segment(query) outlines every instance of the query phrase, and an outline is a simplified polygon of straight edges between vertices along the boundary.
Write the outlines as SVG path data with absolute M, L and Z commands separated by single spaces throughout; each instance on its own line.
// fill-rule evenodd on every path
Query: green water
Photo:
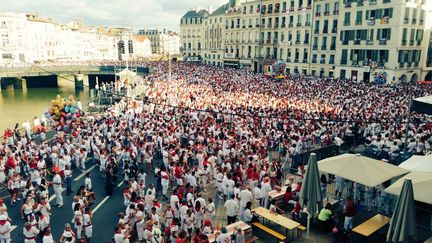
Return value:
M 84 108 L 88 104 L 90 93 L 88 89 L 80 90 L 75 90 L 74 85 L 63 85 L 55 88 L 36 88 L 14 89 L 11 87 L 3 88 L 0 92 L 0 135 L 2 136 L 5 129 L 14 127 L 16 123 L 22 124 L 25 120 L 29 120 L 31 125 L 35 116 L 39 117 L 50 108 L 51 102 L 58 94 L 65 98 L 71 95 L 75 96 L 75 99 L 80 99 Z

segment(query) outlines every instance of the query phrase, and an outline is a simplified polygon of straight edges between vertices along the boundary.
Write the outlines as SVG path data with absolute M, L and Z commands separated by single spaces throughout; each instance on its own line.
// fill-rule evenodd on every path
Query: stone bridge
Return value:
M 122 69 L 121 67 L 116 67 L 112 65 L 103 66 L 97 65 L 84 65 L 44 66 L 32 65 L 34 66 L 22 67 L 0 67 L 0 79 L 1 87 L 8 85 L 13 84 L 14 88 L 22 88 L 32 81 L 39 81 L 42 79 L 49 83 L 57 83 L 57 76 L 70 75 L 74 75 L 75 85 L 76 88 L 82 88 L 90 83 L 95 83 L 98 78 L 102 78 L 101 81 L 114 80 L 115 70 Z M 137 71 L 138 75 L 145 75 L 149 73 L 149 69 L 146 67 L 137 67 Z M 84 77 L 88 75 L 88 79 Z

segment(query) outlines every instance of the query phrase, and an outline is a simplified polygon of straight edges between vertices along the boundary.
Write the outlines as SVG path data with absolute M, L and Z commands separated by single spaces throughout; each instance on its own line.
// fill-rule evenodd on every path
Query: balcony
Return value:
M 337 33 L 337 31 L 338 33 L 337 28 L 333 28 L 332 31 L 332 33 Z
M 292 5 L 289 9 L 290 12 L 293 12 L 294 11 L 294 7 Z
M 344 26 L 349 26 L 350 25 L 350 21 L 345 21 L 343 22 Z
M 309 41 L 308 40 L 304 40 L 303 44 L 309 44 Z
M 345 2 L 345 8 L 350 8 L 351 7 L 351 3 L 347 2 L 346 4 Z
M 291 62 L 291 58 L 287 58 L 286 61 L 287 62 Z
M 334 63 L 334 59 L 330 59 L 329 62 L 330 65 L 333 65 Z
M 413 19 L 412 22 L 412 24 L 417 24 L 417 19 Z
M 368 25 L 370 26 L 375 25 L 375 20 L 376 19 L 372 18 L 370 20 L 369 18 Z
M 419 22 L 420 25 L 423 25 L 424 21 L 423 19 L 420 19 Z
M 351 62 L 351 66 L 356 67 L 360 66 L 358 61 L 356 60 L 352 60 Z
M 313 8 L 312 7 L 311 4 L 308 4 L 306 8 L 309 9 Z
M 327 46 L 326 45 L 322 45 L 321 48 L 321 50 L 326 50 L 327 48 Z
M 401 45 L 403 46 L 407 45 L 407 40 L 402 40 Z
M 385 39 L 380 39 L 379 42 L 380 45 L 386 45 L 387 44 L 387 40 Z
M 246 28 L 245 24 L 244 26 L 243 24 L 242 28 Z
M 409 45 L 412 46 L 414 45 L 414 40 L 410 40 Z
M 314 50 L 318 50 L 318 45 L 313 45 L 312 49 Z
M 286 24 L 284 23 L 282 23 L 281 26 L 281 28 L 285 28 Z
M 366 40 L 366 45 L 373 45 L 373 40 Z
M 321 13 L 320 12 L 316 12 L 315 15 L 315 17 L 320 17 L 321 15 Z
M 422 41 L 420 40 L 418 40 L 416 44 L 418 45 L 416 46 L 420 46 Z
M 240 25 L 236 25 L 236 28 L 240 28 Z
M 247 26 L 250 28 L 251 28 L 254 26 L 252 25 Z
M 307 63 L 307 59 L 303 59 L 302 61 L 303 63 Z
M 408 18 L 404 18 L 404 22 L 402 23 L 407 24 L 409 23 L 409 19 Z
M 330 50 L 335 50 L 336 49 L 336 45 L 335 44 L 331 44 L 330 46 Z
M 314 34 L 319 34 L 319 30 L 317 29 L 315 29 L 314 32 Z
M 333 13 L 333 15 L 339 15 L 339 10 L 334 10 Z
M 354 45 L 360 45 L 361 44 L 361 40 L 359 39 L 354 39 L 353 43 L 354 41 Z
M 270 22 L 268 25 L 267 23 L 267 28 L 272 28 L 272 24 Z
M 362 25 L 362 21 L 360 20 L 361 21 L 357 21 L 356 20 L 355 25 Z
M 348 45 L 349 43 L 349 41 L 347 40 L 343 40 L 342 43 L 342 45 Z
M 316 59 L 312 59 L 312 63 L 316 64 L 315 63 L 318 61 Z
M 358 0 L 360 1 L 357 1 L 357 7 L 363 6 L 364 4 L 362 0 Z
M 330 11 L 324 11 L 324 16 L 329 16 L 330 15 Z
M 294 59 L 294 63 L 299 63 L 299 59 Z
M 325 59 L 320 59 L 320 64 L 325 64 Z
M 328 28 L 324 28 L 322 33 L 328 33 Z
M 279 28 L 279 23 L 275 23 L 274 27 L 275 29 Z
M 295 43 L 295 44 L 299 45 L 300 44 L 300 40 L 296 40 Z
M 255 27 L 258 28 L 261 26 L 258 24 L 256 24 Z
M 310 26 L 311 24 L 311 22 L 305 22 L 305 26 Z
M 293 23 L 289 23 L 289 27 L 293 27 Z
M 369 1 L 369 5 L 376 5 L 377 3 L 377 1 L 375 0 L 371 0 L 373 1 Z
M 297 27 L 301 27 L 302 25 L 302 23 L 297 23 Z

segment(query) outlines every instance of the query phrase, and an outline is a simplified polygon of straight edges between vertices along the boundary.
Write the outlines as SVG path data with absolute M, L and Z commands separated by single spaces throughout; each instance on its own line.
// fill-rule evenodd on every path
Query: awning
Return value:
M 319 171 L 321 172 L 333 174 L 352 181 L 371 187 L 374 187 L 382 183 L 395 177 L 403 175 L 409 172 L 409 170 L 378 160 L 372 159 L 361 155 L 351 154 L 345 154 L 325 159 L 318 162 Z
M 411 110 L 412 111 L 414 111 L 420 113 L 432 115 L 432 96 L 424 96 L 426 97 L 422 97 L 414 99 L 412 103 Z
M 432 195 L 431 191 L 432 185 L 432 172 L 422 172 L 414 171 L 401 178 L 386 189 L 385 188 L 385 192 L 395 195 L 399 195 L 401 191 L 405 178 L 410 178 L 412 182 L 414 191 L 414 199 L 417 201 L 426 203 L 432 205 Z
M 415 155 L 413 156 L 404 162 L 399 165 L 399 167 L 407 169 L 411 171 L 430 172 L 432 172 L 432 155 L 425 156 L 421 156 Z

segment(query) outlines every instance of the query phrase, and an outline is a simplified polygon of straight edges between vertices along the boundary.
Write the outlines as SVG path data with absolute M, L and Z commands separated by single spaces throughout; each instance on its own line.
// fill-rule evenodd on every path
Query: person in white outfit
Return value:
M 12 229 L 11 226 L 10 222 L 8 220 L 7 216 L 3 214 L 4 215 L 0 215 L 0 243 L 9 243 L 10 241 L 10 233 Z
M 63 205 L 63 200 L 62 193 L 63 189 L 62 186 L 62 182 L 60 174 L 58 169 L 55 170 L 55 175 L 52 182 L 56 198 L 56 204 L 58 208 L 62 207 Z

